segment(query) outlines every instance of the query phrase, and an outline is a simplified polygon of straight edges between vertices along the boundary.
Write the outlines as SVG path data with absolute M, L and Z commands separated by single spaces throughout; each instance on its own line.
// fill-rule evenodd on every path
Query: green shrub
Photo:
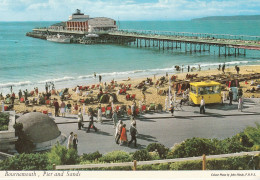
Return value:
M 83 161 L 92 161 L 97 160 L 102 157 L 102 154 L 99 153 L 99 151 L 95 151 L 97 152 L 87 154 L 83 153 L 83 154 L 80 158 L 81 163 Z
M 160 160 L 161 159 L 159 155 L 159 153 L 154 151 L 155 152 L 149 152 L 150 156 L 151 156 L 152 160 Z
M 68 165 L 77 164 L 79 161 L 78 155 L 76 150 L 72 148 L 73 149 L 68 149 L 64 146 L 61 146 L 59 143 L 52 148 L 50 152 L 47 153 L 48 159 L 50 164 L 61 165 Z
M 4 131 L 8 130 L 9 118 L 9 113 L 4 113 L 0 112 L 0 131 Z
M 106 154 L 99 158 L 99 161 L 102 162 L 110 163 L 113 162 L 127 162 L 132 161 L 132 159 L 129 153 L 124 151 L 112 151 L 114 152 L 110 152 Z
M 164 146 L 164 145 L 157 143 L 152 143 L 150 144 L 146 147 L 146 148 L 148 152 L 150 152 L 157 151 L 161 159 L 162 158 L 166 158 L 166 157 L 168 153 L 169 149 Z
M 46 153 L 37 153 L 35 154 L 20 154 L 2 161 L 0 161 L 0 170 L 47 170 L 48 168 L 48 159 Z
M 0 131 L 4 131 L 8 130 L 8 125 L 1 125 L 0 127 Z
M 212 141 L 209 139 L 201 138 L 197 138 L 193 137 L 195 138 L 185 140 L 184 142 L 177 146 L 173 149 L 171 154 L 173 158 L 180 158 L 197 156 L 201 156 L 204 154 L 208 155 L 209 154 L 214 154 L 215 148 L 213 145 Z M 169 155 L 168 156 L 169 158 Z
M 133 160 L 142 161 L 147 161 L 152 160 L 152 158 L 150 154 L 149 154 L 147 150 L 140 150 L 136 151 L 133 155 Z
M 13 126 L 13 127 L 15 130 L 15 134 L 16 136 L 20 136 L 20 135 L 22 132 L 23 128 L 23 124 L 21 123 L 15 123 Z
M 244 130 L 244 134 L 248 137 L 249 141 L 253 143 L 255 145 L 260 145 L 260 126 L 257 122 L 256 124 L 256 128 L 254 127 L 248 127 Z
M 234 136 L 231 138 L 227 138 L 221 141 L 220 140 L 220 145 L 218 146 L 222 147 L 222 153 L 224 154 L 229 153 L 233 153 L 245 151 L 249 151 L 249 148 L 242 145 L 241 141 L 240 143 L 240 138 L 236 137 L 238 136 Z
M 23 124 L 21 123 L 17 123 L 13 125 L 13 126 L 15 130 L 15 135 L 18 136 L 18 140 L 15 142 L 15 146 L 16 150 L 20 153 L 32 153 L 34 148 L 35 148 L 35 146 L 32 141 L 28 139 L 23 130 Z

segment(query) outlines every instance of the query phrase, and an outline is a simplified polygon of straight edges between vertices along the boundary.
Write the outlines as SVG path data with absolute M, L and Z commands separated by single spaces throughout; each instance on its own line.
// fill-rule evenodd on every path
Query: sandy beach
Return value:
M 149 107 L 150 103 L 161 104 L 164 109 L 166 95 L 159 95 L 157 92 L 161 90 L 168 90 L 170 84 L 166 83 L 159 87 L 155 85 L 156 82 L 161 76 L 152 77 L 148 77 L 152 79 L 153 85 L 147 86 L 146 85 L 147 89 L 145 93 L 145 103 Z M 20 103 L 18 100 L 18 96 L 16 93 L 16 97 L 14 105 L 14 110 L 18 113 L 22 113 L 28 110 L 29 112 L 34 111 L 40 111 L 38 112 L 47 111 L 50 113 L 54 114 L 54 106 L 44 105 L 32 105 L 26 106 L 25 103 Z M 118 81 L 117 84 L 123 84 L 127 85 L 131 84 L 131 88 L 125 92 L 131 94 L 136 94 L 135 100 L 138 107 L 140 101 L 144 101 L 143 97 L 142 90 L 134 87 L 141 82 L 147 79 L 147 77 L 140 78 L 133 78 L 129 77 L 132 79 L 128 80 Z M 95 98 L 99 92 L 98 88 L 93 89 L 91 94 L 90 91 L 83 91 L 81 96 L 77 95 L 73 89 L 74 88 L 70 88 L 68 93 L 72 95 L 70 100 L 69 100 L 72 105 L 76 103 L 83 109 L 83 104 L 79 102 L 80 99 L 84 99 L 92 97 Z M 255 87 L 260 83 L 260 79 L 254 79 L 255 86 L 250 86 L 251 80 L 246 85 L 245 81 L 240 81 L 240 85 L 243 90 L 244 96 L 246 98 L 254 96 L 256 98 L 260 98 L 260 93 L 246 93 L 246 90 Z M 198 77 L 217 75 L 223 74 L 223 72 L 216 69 L 207 70 L 190 72 L 188 74 L 197 74 Z M 260 65 L 255 66 L 240 66 L 240 71 L 239 73 L 243 75 L 247 74 L 260 73 Z M 115 103 L 114 102 L 114 106 L 129 105 L 133 104 L 131 100 L 126 100 L 126 95 L 118 95 L 117 98 L 119 102 Z M 177 75 L 177 79 L 181 80 L 185 80 L 187 72 L 182 72 L 175 74 L 169 74 L 169 77 Z M 237 73 L 234 67 L 226 67 L 225 74 L 233 75 Z M 95 102 L 95 103 L 86 105 L 86 112 L 89 107 L 96 108 L 99 103 Z M 60 105 L 61 101 L 59 95 L 52 95 L 50 99 L 52 102 L 54 98 L 58 99 Z M 116 93 L 120 87 L 116 87 L 112 90 L 108 91 L 108 93 Z M 91 86 L 93 84 L 83 84 L 79 86 Z M 28 98 L 30 101 L 37 96 L 35 95 Z M 104 107 L 108 105 L 108 103 L 102 103 L 101 106 Z M 103 88 L 103 92 L 105 92 L 104 87 L 104 82 L 101 84 Z M 177 97 L 177 100 L 179 100 L 183 97 Z M 106 82 L 107 86 L 111 82 Z M 55 91 L 61 92 L 61 89 Z M 64 101 L 66 105 L 68 101 Z M 87 92 L 89 95 L 85 96 Z M 74 112 L 75 114 L 78 112 Z M 28 91 L 31 92 L 31 90 Z

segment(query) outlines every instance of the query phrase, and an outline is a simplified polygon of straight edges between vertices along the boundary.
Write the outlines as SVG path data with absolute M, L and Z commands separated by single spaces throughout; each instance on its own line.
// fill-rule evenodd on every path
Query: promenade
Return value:
M 91 153 L 97 151 L 101 153 L 105 153 L 117 150 L 121 150 L 129 152 L 133 152 L 139 149 L 145 148 L 149 144 L 155 142 L 161 143 L 170 148 L 176 143 L 179 143 L 188 138 L 196 137 L 207 138 L 214 138 L 223 139 L 234 135 L 244 130 L 248 126 L 255 126 L 255 122 L 260 123 L 260 115 L 259 111 L 260 105 L 260 99 L 245 99 L 244 108 L 243 112 L 237 111 L 237 102 L 233 102 L 233 105 L 228 105 L 227 101 L 222 105 L 210 105 L 206 106 L 206 114 L 199 114 L 199 107 L 183 106 L 182 109 L 178 108 L 175 112 L 173 118 L 169 112 L 149 113 L 141 115 L 136 119 L 138 132 L 139 132 L 137 139 L 138 148 L 134 148 L 133 144 L 129 147 L 124 145 L 120 146 L 116 144 L 114 138 L 115 130 L 113 126 L 113 122 L 109 119 L 104 119 L 103 124 L 95 123 L 95 125 L 98 129 L 98 133 L 91 129 L 90 133 L 86 133 L 86 129 L 78 130 L 77 123 L 77 115 L 71 115 L 65 118 L 61 117 L 55 117 L 55 121 L 58 125 L 61 132 L 68 136 L 71 131 L 78 134 L 79 143 L 78 148 L 79 154 L 86 153 Z M 122 119 L 128 131 L 131 122 L 129 118 L 124 118 Z M 87 115 L 84 116 L 84 121 L 88 121 Z M 88 126 L 88 122 L 84 122 L 85 127 Z M 129 132 L 127 132 L 128 138 L 130 140 Z M 67 141 L 63 143 L 66 145 Z

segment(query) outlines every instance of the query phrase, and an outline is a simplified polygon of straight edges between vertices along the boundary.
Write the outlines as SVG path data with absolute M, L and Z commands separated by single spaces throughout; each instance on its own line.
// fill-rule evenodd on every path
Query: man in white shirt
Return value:
M 203 95 L 201 100 L 200 107 L 200 114 L 205 114 L 205 103 Z

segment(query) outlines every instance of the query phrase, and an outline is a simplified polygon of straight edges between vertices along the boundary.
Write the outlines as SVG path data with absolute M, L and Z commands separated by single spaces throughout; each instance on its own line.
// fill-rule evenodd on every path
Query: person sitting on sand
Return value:
M 129 76 L 127 81 L 130 81 L 131 79 Z

